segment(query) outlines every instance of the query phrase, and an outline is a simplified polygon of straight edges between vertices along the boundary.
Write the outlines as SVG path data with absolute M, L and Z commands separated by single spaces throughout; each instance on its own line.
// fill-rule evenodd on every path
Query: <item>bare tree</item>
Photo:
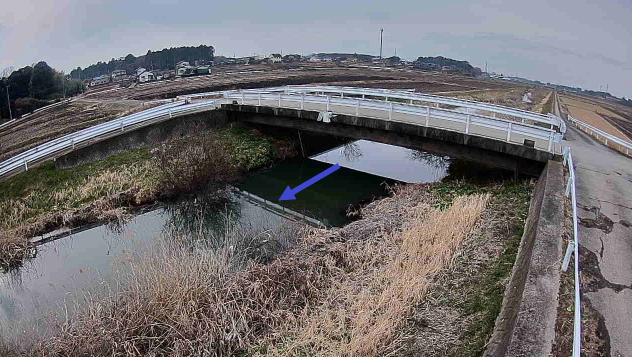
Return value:
M 444 170 L 448 168 L 451 161 L 451 158 L 447 156 L 443 156 L 419 150 L 411 150 L 408 155 L 411 160 L 423 162 L 433 168 L 439 170 Z
M 349 162 L 354 162 L 359 160 L 363 155 L 363 154 L 359 146 L 356 142 L 352 142 L 345 144 L 342 148 L 342 154 L 345 159 Z

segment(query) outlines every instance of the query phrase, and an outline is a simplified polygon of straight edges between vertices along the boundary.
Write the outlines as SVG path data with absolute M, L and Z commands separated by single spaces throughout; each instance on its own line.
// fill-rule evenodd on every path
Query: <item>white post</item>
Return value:
M 388 96 L 385 96 L 385 101 L 389 102 L 388 101 Z
M 562 270 L 564 273 L 568 269 L 569 261 L 570 263 L 570 258 L 573 252 L 574 248 L 574 241 L 570 241 L 572 242 L 569 242 L 564 259 L 563 258 Z
M 72 148 L 74 151 L 75 147 L 75 143 L 74 138 L 71 139 Z
M 120 128 L 121 126 L 121 131 L 124 131 L 124 123 L 122 119 L 121 121 L 120 124 L 121 122 Z
M 305 109 L 304 108 L 304 93 L 301 93 L 301 110 Z
M 389 120 L 392 120 L 393 107 L 393 103 L 391 101 L 389 108 Z
M 261 93 L 258 93 L 258 105 L 261 106 Z
M 410 99 L 410 105 L 413 105 L 413 99 Z
M 569 177 L 566 188 L 565 193 L 566 197 L 569 197 L 570 193 L 571 183 L 572 179 L 573 178 Z M 569 168 L 569 170 L 571 170 L 574 168 Z
M 172 118 L 172 112 L 170 108 L 169 111 L 169 117 Z
M 241 103 L 243 106 L 244 102 L 244 96 L 245 96 L 243 91 L 242 93 L 241 91 Z
M 359 110 L 360 104 L 360 100 L 357 100 L 356 107 L 356 116 L 359 116 Z
M 549 138 L 548 151 L 551 152 L 552 152 L 553 140 L 553 132 L 550 132 L 549 134 Z
M 363 93 L 362 95 L 362 99 L 365 99 L 365 95 Z
M 24 159 L 24 163 L 25 171 L 28 171 L 28 165 L 26 159 Z
M 326 110 L 329 111 L 330 109 L 330 97 L 331 96 L 327 95 L 327 101 Z
M 608 146 L 608 140 L 606 137 L 605 141 L 605 145 Z
M 281 107 L 281 93 L 279 93 L 278 98 L 278 107 Z
M 427 106 L 427 110 L 426 117 L 425 125 L 427 128 L 429 124 L 430 112 L 430 106 Z
M 512 123 L 509 123 L 508 128 L 507 136 L 506 141 L 509 142 L 510 142 L 512 127 Z
M 471 118 L 472 117 L 468 114 L 467 116 L 466 127 L 465 133 L 468 134 L 469 134 Z

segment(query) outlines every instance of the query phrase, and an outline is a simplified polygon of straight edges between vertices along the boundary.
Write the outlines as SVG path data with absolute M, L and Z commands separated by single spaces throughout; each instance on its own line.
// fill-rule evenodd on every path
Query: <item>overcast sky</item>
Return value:
M 17 68 L 43 60 L 55 68 L 67 71 L 131 53 L 138 56 L 147 52 L 175 46 L 207 44 L 215 47 L 217 55 L 240 56 L 271 53 L 354 52 L 379 55 L 379 28 L 384 27 L 384 55 L 392 55 L 396 51 L 401 58 L 412 60 L 420 56 L 444 56 L 467 61 L 483 69 L 487 61 L 490 71 L 599 90 L 600 84 L 616 96 L 632 97 L 632 2 L 628 0 L 604 0 L 589 2 L 573 0 L 542 1 L 538 0 L 520 1 L 486 0 L 473 4 L 467 1 L 329 1 L 255 1 L 251 2 L 192 0 L 181 3 L 157 0 L 142 5 L 140 1 L 42 0 L 27 0 L 5 3 L 0 14 L 0 70 L 9 66 Z

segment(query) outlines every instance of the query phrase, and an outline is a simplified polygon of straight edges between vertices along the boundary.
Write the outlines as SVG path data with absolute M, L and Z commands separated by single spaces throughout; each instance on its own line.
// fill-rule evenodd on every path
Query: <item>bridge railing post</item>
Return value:
M 327 97 L 326 110 L 329 111 L 330 109 L 330 95 L 327 95 Z
M 465 133 L 468 134 L 469 134 L 470 129 L 471 117 L 469 114 L 467 115 L 466 128 Z
M 25 171 L 28 171 L 28 164 L 26 159 L 23 160 L 24 163 Z
M 359 110 L 360 104 L 360 100 L 358 99 L 356 103 L 356 116 L 359 116 Z
M 389 109 L 389 120 L 392 120 L 393 108 L 393 104 L 394 103 L 390 102 Z
M 430 112 L 430 106 L 427 106 L 426 109 L 426 115 L 425 126 L 427 127 L 429 126 Z
M 511 136 L 512 127 L 512 123 L 509 123 L 508 126 L 507 136 L 506 141 L 509 142 L 510 142 Z
M 553 139 L 554 133 L 552 130 L 550 133 L 549 131 L 549 136 L 548 151 L 551 152 L 552 152 L 553 146 Z
M 258 94 L 258 105 L 261 106 L 261 98 L 262 96 L 260 92 Z
M 281 98 L 281 93 L 279 93 L 278 98 L 278 107 L 281 107 L 281 102 L 282 96 Z
M 302 93 L 301 94 L 301 107 L 300 107 L 302 111 L 304 108 L 304 95 L 306 94 Z

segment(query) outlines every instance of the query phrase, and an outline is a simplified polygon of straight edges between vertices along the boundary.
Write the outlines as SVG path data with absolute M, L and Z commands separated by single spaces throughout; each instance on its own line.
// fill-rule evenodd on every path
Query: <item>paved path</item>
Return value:
M 600 328 L 611 356 L 619 356 L 632 357 L 632 159 L 604 146 L 591 137 L 569 125 L 563 145 L 571 147 L 577 178 L 578 213 L 580 220 L 580 246 L 583 251 L 580 255 L 583 300 L 590 306 L 597 310 L 603 323 Z

